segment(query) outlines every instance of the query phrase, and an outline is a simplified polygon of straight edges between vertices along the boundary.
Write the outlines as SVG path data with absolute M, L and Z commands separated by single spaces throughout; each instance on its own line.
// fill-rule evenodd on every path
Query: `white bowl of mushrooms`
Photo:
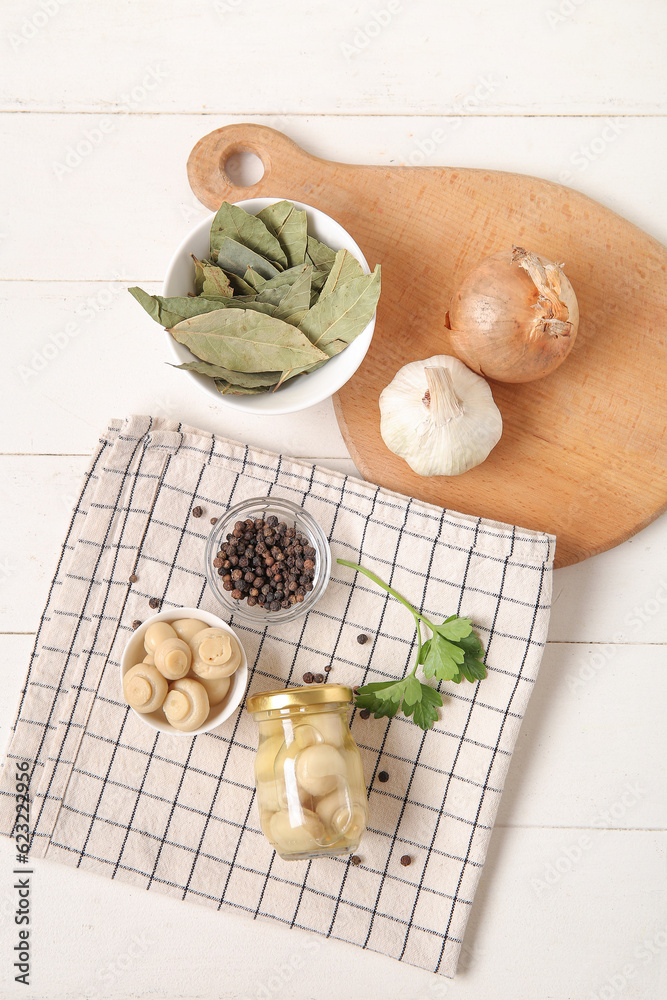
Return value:
M 120 676 L 123 699 L 143 722 L 155 729 L 176 736 L 193 736 L 213 730 L 226 721 L 236 710 L 244 697 L 248 678 L 247 660 L 243 647 L 235 633 L 226 622 L 211 613 L 195 608 L 183 607 L 157 613 L 148 619 L 136 630 L 126 646 L 121 659 Z

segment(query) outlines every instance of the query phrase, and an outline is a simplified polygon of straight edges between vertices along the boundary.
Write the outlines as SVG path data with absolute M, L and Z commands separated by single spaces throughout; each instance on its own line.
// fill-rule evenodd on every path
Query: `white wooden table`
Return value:
M 125 288 L 132 283 L 157 291 L 173 248 L 203 212 L 188 189 L 184 163 L 196 139 L 224 123 L 252 120 L 280 128 L 314 154 L 355 162 L 448 164 L 511 170 L 560 180 L 596 198 L 667 243 L 665 6 L 655 0 L 539 0 L 490 4 L 475 0 L 368 0 L 355 4 L 300 0 L 280 5 L 264 0 L 146 0 L 140 4 L 50 0 L 4 0 L 2 7 L 0 289 L 3 319 L 0 521 L 0 741 L 7 738 L 42 606 L 86 459 L 108 417 L 139 413 L 164 414 L 256 444 L 354 472 L 328 400 L 308 413 L 270 420 L 233 415 L 186 386 L 183 375 L 165 366 L 162 336 L 147 326 Z M 665 657 L 667 594 L 666 517 L 616 549 L 556 573 L 550 642 L 521 734 L 466 936 L 460 971 L 453 983 L 352 947 L 175 901 L 56 865 L 40 863 L 33 878 L 33 970 L 29 989 L 13 982 L 13 850 L 0 841 L 0 997 L 233 998 L 471 998 L 497 1000 L 652 998 L 667 996 Z

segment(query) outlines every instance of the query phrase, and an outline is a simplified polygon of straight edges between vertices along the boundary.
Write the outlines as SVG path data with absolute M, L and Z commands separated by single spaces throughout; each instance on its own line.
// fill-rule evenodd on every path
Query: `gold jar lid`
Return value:
M 349 686 L 326 684 L 321 684 L 259 692 L 250 696 L 247 700 L 246 709 L 252 713 L 278 709 L 325 704 L 353 702 L 353 691 Z

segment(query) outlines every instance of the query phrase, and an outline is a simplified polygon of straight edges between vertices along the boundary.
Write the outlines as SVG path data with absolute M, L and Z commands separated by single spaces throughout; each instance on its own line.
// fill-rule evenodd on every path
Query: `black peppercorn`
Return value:
M 357 866 L 361 864 L 361 860 L 359 856 L 355 855 L 351 856 L 350 861 L 352 865 Z
M 203 512 L 203 508 L 200 506 L 195 506 L 192 510 L 192 516 L 196 518 L 200 518 L 202 516 Z
M 365 644 L 368 640 L 368 636 L 364 634 L 359 634 L 357 637 L 357 642 L 361 645 Z
M 362 709 L 359 714 L 362 719 L 369 719 L 371 714 L 369 709 Z
M 406 867 L 410 865 L 412 860 L 410 856 L 408 855 L 403 855 L 400 859 L 400 863 L 401 865 Z
M 129 582 L 132 583 L 137 582 L 138 577 L 134 574 L 132 574 L 129 578 Z
M 378 779 L 381 783 L 385 783 L 389 780 L 389 776 L 388 772 L 384 771 L 380 771 L 378 775 Z
M 132 628 L 135 630 L 141 626 L 142 622 L 139 620 L 134 620 L 132 623 Z
M 284 522 L 279 522 L 275 514 L 265 519 L 236 521 L 232 532 L 228 533 L 213 562 L 226 584 L 233 581 L 232 596 L 236 599 L 254 599 L 250 607 L 258 604 L 268 610 L 288 609 L 298 603 L 302 603 L 306 594 L 312 591 L 316 567 L 316 552 L 305 537 Z M 224 571 L 234 568 L 231 577 Z M 235 597 L 238 592 L 242 598 Z
M 314 675 L 310 672 L 306 672 L 303 676 L 303 680 L 305 684 L 309 684 L 313 683 L 314 677 Z
M 154 597 L 150 599 L 148 603 L 150 608 L 155 609 L 159 608 L 161 602 L 159 598 Z

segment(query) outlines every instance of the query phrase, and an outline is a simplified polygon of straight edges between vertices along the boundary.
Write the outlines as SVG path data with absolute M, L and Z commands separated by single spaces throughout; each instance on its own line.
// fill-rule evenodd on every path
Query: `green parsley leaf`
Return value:
M 408 717 L 412 716 L 415 722 L 423 729 L 431 728 L 437 717 L 437 707 L 442 706 L 442 697 L 440 693 L 428 685 L 422 683 L 412 674 L 400 681 L 376 682 L 360 687 L 356 695 L 355 702 L 357 707 L 367 709 L 373 713 L 375 718 L 387 717 L 392 718 L 402 705 L 403 712 Z
M 472 631 L 472 621 L 468 618 L 455 618 L 450 617 L 442 625 L 436 626 L 436 632 L 447 640 L 457 641 L 469 636 Z
M 422 700 L 422 685 L 414 675 L 411 675 L 406 678 L 403 700 L 403 710 L 408 715 L 407 708 L 415 705 Z
M 413 616 L 418 633 L 422 622 L 432 633 L 432 637 L 422 642 L 419 634 L 419 650 L 412 672 L 399 681 L 372 682 L 358 689 L 355 702 L 358 707 L 371 711 L 376 718 L 384 717 L 393 718 L 401 708 L 406 717 L 412 717 L 414 722 L 424 730 L 430 729 L 437 719 L 437 710 L 443 703 L 441 693 L 429 685 L 421 683 L 415 675 L 420 664 L 427 678 L 435 677 L 439 681 L 449 681 L 458 684 L 464 679 L 474 683 L 485 678 L 484 650 L 469 618 L 461 618 L 456 614 L 449 616 L 441 625 L 435 625 L 395 590 L 370 570 L 344 559 L 338 559 L 337 562 L 363 574 L 406 607 Z
M 438 680 L 445 681 L 451 680 L 459 671 L 459 665 L 464 662 L 465 653 L 459 646 L 444 638 L 440 633 L 436 632 L 433 636 L 423 665 L 424 675 L 429 678 L 435 676 Z
M 413 706 L 404 707 L 405 714 L 409 716 L 412 715 L 413 720 L 418 726 L 424 730 L 429 730 L 438 719 L 437 708 L 443 705 L 441 693 L 429 686 L 424 684 L 420 684 L 422 690 L 421 699 Z

